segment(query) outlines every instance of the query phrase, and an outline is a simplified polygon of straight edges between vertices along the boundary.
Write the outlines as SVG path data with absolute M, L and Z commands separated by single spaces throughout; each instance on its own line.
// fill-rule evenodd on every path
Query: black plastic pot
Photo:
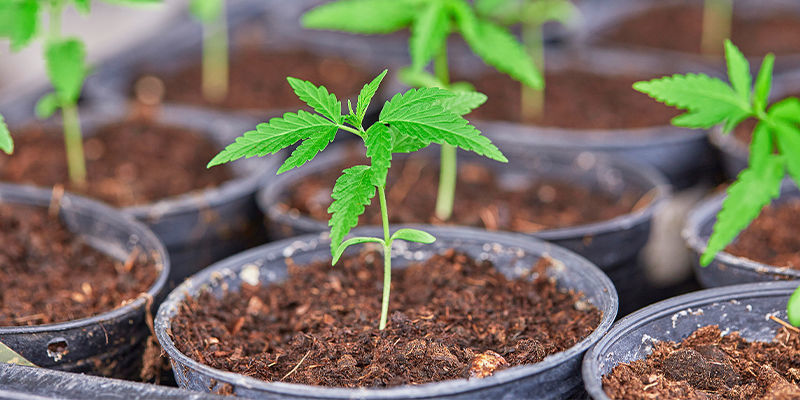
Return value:
M 13 365 L 0 364 L 0 398 L 5 399 L 36 400 L 43 399 L 82 400 L 107 398 L 114 398 L 135 400 L 156 399 L 171 399 L 204 400 L 223 399 L 223 397 L 211 394 L 127 381 L 55 371 L 51 370 Z
M 489 232 L 471 229 L 421 226 L 438 238 L 432 245 L 396 243 L 394 268 L 402 268 L 412 262 L 422 260 L 453 247 L 476 258 L 491 260 L 499 270 L 509 276 L 517 276 L 546 255 L 557 261 L 557 267 L 548 269 L 548 274 L 556 279 L 560 287 L 581 291 L 602 313 L 601 323 L 593 333 L 568 350 L 549 356 L 540 363 L 508 369 L 483 379 L 461 380 L 385 389 L 355 389 L 329 388 L 276 382 L 268 383 L 238 374 L 217 370 L 197 362 L 178 351 L 171 338 L 171 320 L 187 296 L 195 296 L 206 289 L 219 296 L 226 290 L 237 290 L 246 272 L 256 266 L 260 272 L 259 280 L 263 284 L 279 281 L 287 277 L 286 257 L 290 257 L 296 265 L 304 265 L 314 260 L 331 259 L 327 234 L 306 235 L 269 244 L 222 261 L 187 280 L 172 292 L 160 308 L 156 320 L 157 338 L 171 359 L 178 383 L 183 387 L 203 391 L 212 391 L 221 386 L 228 386 L 237 396 L 263 398 L 331 399 L 445 398 L 450 399 L 506 398 L 564 399 L 580 390 L 579 357 L 604 334 L 615 318 L 617 309 L 617 296 L 611 281 L 596 267 L 584 259 L 560 247 L 521 235 Z M 370 228 L 354 230 L 354 235 L 377 235 L 381 230 Z M 351 253 L 360 250 L 352 247 Z
M 693 251 L 693 265 L 696 277 L 703 287 L 715 287 L 762 281 L 800 279 L 800 270 L 788 268 L 781 268 L 761 263 L 724 252 L 719 252 L 710 265 L 706 267 L 699 266 L 699 259 L 705 248 L 712 231 L 716 218 L 726 194 L 722 193 L 706 200 L 699 204 L 689 215 L 682 234 L 688 246 Z M 800 197 L 800 192 L 794 184 L 787 180 L 783 185 L 780 197 L 773 204 L 779 204 Z
M 592 153 L 536 152 L 500 140 L 494 142 L 510 160 L 508 164 L 499 163 L 465 152 L 459 152 L 459 164 L 479 163 L 499 175 L 500 182 L 514 186 L 526 185 L 537 178 L 560 181 L 603 190 L 618 196 L 629 190 L 649 200 L 647 205 L 634 212 L 606 221 L 571 227 L 524 233 L 569 249 L 585 257 L 609 275 L 619 291 L 623 310 L 632 311 L 642 305 L 638 298 L 642 295 L 644 271 L 636 261 L 637 255 L 647 242 L 653 215 L 659 206 L 669 195 L 669 188 L 661 174 L 649 167 L 606 158 Z M 304 234 L 328 231 L 327 223 L 288 211 L 280 205 L 286 201 L 290 187 L 308 176 L 337 168 L 350 153 L 351 149 L 346 146 L 329 147 L 314 160 L 300 168 L 281 175 L 270 181 L 258 194 L 257 201 L 267 219 L 268 231 L 272 239 L 282 239 Z M 435 161 L 437 148 L 432 148 L 425 153 Z
M 159 269 L 159 277 L 146 293 L 123 306 L 95 316 L 59 323 L 32 326 L 0 327 L 0 341 L 39 367 L 119 377 L 133 377 L 138 374 L 145 342 L 150 333 L 145 321 L 148 298 L 152 301 L 162 294 L 170 269 L 169 257 L 163 245 L 149 229 L 118 211 L 91 200 L 66 193 L 58 202 L 59 218 L 69 230 L 83 237 L 94 248 L 124 262 L 135 248 L 150 256 Z M 0 202 L 7 204 L 27 205 L 47 209 L 51 203 L 52 191 L 27 186 L 0 184 Z M 51 344 L 65 350 L 50 350 Z
M 186 277 L 216 261 L 251 247 L 264 243 L 267 239 L 261 220 L 262 216 L 255 202 L 255 192 L 274 176 L 280 161 L 279 157 L 243 160 L 230 164 L 235 178 L 217 187 L 169 198 L 149 204 L 122 208 L 122 212 L 143 222 L 157 235 L 167 248 L 171 261 L 169 281 L 173 287 Z M 204 135 L 222 149 L 238 136 L 254 127 L 249 120 L 202 113 L 184 112 L 176 109 L 153 116 L 153 123 L 187 128 Z M 94 130 L 106 124 L 119 122 L 125 119 L 127 110 L 123 104 L 110 103 L 85 109 L 80 114 L 85 135 L 91 135 Z M 58 121 L 47 121 L 54 124 Z
M 786 304 L 790 295 L 798 287 L 798 282 L 772 282 L 768 283 L 756 283 L 704 290 L 669 299 L 647 307 L 620 320 L 613 327 L 584 357 L 582 369 L 583 378 L 586 390 L 593 400 L 610 400 L 603 391 L 601 379 L 617 365 L 644 358 L 652 351 L 654 341 L 682 341 L 698 328 L 707 325 L 718 325 L 724 334 L 738 331 L 744 339 L 755 341 L 771 341 L 781 325 L 764 317 L 771 314 L 786 320 Z

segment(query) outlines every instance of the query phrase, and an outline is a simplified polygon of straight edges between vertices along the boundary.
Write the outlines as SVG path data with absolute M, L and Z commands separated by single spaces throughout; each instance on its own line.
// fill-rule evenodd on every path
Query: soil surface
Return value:
M 148 291 L 157 278 L 158 272 L 155 266 L 144 253 L 124 262 L 112 258 L 92 248 L 71 232 L 58 219 L 49 216 L 47 210 L 25 206 L 0 205 L 0 283 L 0 326 L 29 326 L 60 322 L 93 316 L 116 308 Z
M 641 195 L 631 192 L 624 193 L 621 197 L 561 181 L 544 181 L 518 188 L 504 188 L 492 171 L 479 164 L 463 161 L 459 162 L 459 170 L 453 217 L 446 222 L 458 225 L 484 228 L 490 230 L 504 230 L 530 232 L 546 229 L 572 226 L 608 220 L 630 212 L 642 206 Z M 433 215 L 438 190 L 439 164 L 424 157 L 412 156 L 405 160 L 395 159 L 389 173 L 387 188 L 387 199 L 390 223 L 443 223 Z M 342 170 L 359 162 L 352 161 L 337 168 L 306 177 L 299 183 L 290 188 L 288 202 L 282 206 L 326 223 L 330 217 L 326 210 L 330 204 L 332 187 Z M 360 224 L 381 225 L 380 203 L 375 199 L 360 218 Z
M 468 115 L 468 119 L 500 120 L 516 122 L 523 122 L 541 126 L 588 130 L 597 129 L 617 129 L 638 128 L 669 125 L 672 118 L 680 114 L 677 110 L 659 103 L 642 93 L 631 88 L 634 82 L 660 77 L 660 75 L 636 77 L 632 76 L 612 76 L 567 70 L 546 73 L 545 102 L 542 117 L 524 121 L 521 111 L 521 84 L 500 73 L 494 73 L 481 76 L 475 83 L 476 89 L 488 96 L 487 102 Z
M 699 54 L 701 53 L 702 22 L 703 7 L 687 5 L 659 7 L 615 24 L 614 28 L 603 34 L 600 42 L 604 44 L 617 44 L 641 46 Z M 762 56 L 770 52 L 778 56 L 800 52 L 800 43 L 797 39 L 800 35 L 800 17 L 795 13 L 779 12 L 766 18 L 754 18 L 734 13 L 732 32 L 732 40 L 746 56 Z
M 543 260 L 531 268 L 529 276 L 511 280 L 499 272 L 487 261 L 476 261 L 453 250 L 393 273 L 389 321 L 384 332 L 377 329 L 380 312 L 383 271 L 381 253 L 367 252 L 341 260 L 333 269 L 328 260 L 301 267 L 290 265 L 288 282 L 266 286 L 243 286 L 239 292 L 229 292 L 220 300 L 207 293 L 181 304 L 180 313 L 172 320 L 172 333 L 179 350 L 198 361 L 213 367 L 265 380 L 340 387 L 383 387 L 482 376 L 505 367 L 539 362 L 547 355 L 567 349 L 592 332 L 600 322 L 601 314 L 596 308 L 581 300 L 578 293 L 559 291 L 553 282 L 542 273 L 549 263 Z
M 726 248 L 727 253 L 757 261 L 765 264 L 796 269 L 800 269 L 800 199 L 795 199 L 781 204 L 776 204 L 765 207 L 752 224 L 739 235 L 735 242 Z
M 91 137 L 84 139 L 84 149 L 87 165 L 87 185 L 79 188 L 69 182 L 62 132 L 57 129 L 45 129 L 40 126 L 32 126 L 22 129 L 15 137 L 15 152 L 12 156 L 0 155 L 0 181 L 35 184 L 41 186 L 65 185 L 66 190 L 99 199 L 117 207 L 123 207 L 145 204 L 167 198 L 217 186 L 234 177 L 230 167 L 223 166 L 207 169 L 206 164 L 221 148 L 198 133 L 178 127 L 154 124 L 145 120 L 130 120 L 125 122 L 103 126 Z
M 604 391 L 613 399 L 637 400 L 665 399 L 740 399 L 787 400 L 800 398 L 800 335 L 781 328 L 772 342 L 768 343 L 746 341 L 734 333 L 722 337 L 718 326 L 707 326 L 699 329 L 681 343 L 669 342 L 656 342 L 653 353 L 645 359 L 619 365 L 603 378 Z
M 219 104 L 211 104 L 206 101 L 202 93 L 202 67 L 199 61 L 175 73 L 161 78 L 165 91 L 165 97 L 167 101 L 242 110 L 282 110 L 293 111 L 305 105 L 296 96 L 286 80 L 289 76 L 307 80 L 317 85 L 324 85 L 330 93 L 334 93 L 341 99 L 357 95 L 362 86 L 372 80 L 380 71 L 373 73 L 355 66 L 341 58 L 320 56 L 310 53 L 297 51 L 283 52 L 267 52 L 251 46 L 233 53 L 230 65 L 229 95 Z M 137 97 L 141 97 L 141 93 L 137 90 Z

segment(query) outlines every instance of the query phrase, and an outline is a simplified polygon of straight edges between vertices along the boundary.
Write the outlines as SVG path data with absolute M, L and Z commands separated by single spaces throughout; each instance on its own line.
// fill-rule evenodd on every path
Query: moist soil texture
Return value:
M 718 326 L 707 326 L 699 329 L 681 343 L 669 342 L 659 342 L 654 345 L 654 350 L 646 359 L 620 364 L 602 379 L 605 392 L 613 399 L 638 400 L 665 399 L 738 399 L 787 400 L 800 398 L 800 335 L 785 328 L 780 329 L 772 342 L 748 342 L 735 333 L 722 336 Z
M 250 46 L 233 53 L 230 64 L 228 96 L 219 103 L 208 103 L 202 93 L 202 67 L 199 61 L 175 73 L 161 78 L 165 91 L 164 96 L 167 101 L 237 110 L 281 110 L 292 111 L 305 106 L 297 97 L 287 82 L 286 77 L 293 77 L 309 81 L 317 85 L 324 85 L 330 93 L 334 93 L 341 98 L 347 96 L 355 96 L 365 83 L 369 82 L 378 72 L 372 73 L 337 57 L 325 57 L 302 51 L 269 52 Z M 148 85 L 139 86 L 134 91 L 137 97 L 149 98 Z M 141 86 L 145 92 L 139 92 Z
M 492 171 L 479 164 L 460 161 L 453 216 L 447 223 L 496 230 L 527 232 L 580 225 L 608 220 L 630 212 L 642 206 L 641 195 L 628 191 L 619 196 L 562 181 L 542 181 L 516 188 L 505 188 Z M 438 190 L 439 164 L 427 158 L 418 156 L 412 156 L 406 159 L 395 159 L 389 172 L 387 188 L 387 203 L 390 223 L 443 223 L 433 215 Z M 337 168 L 308 176 L 290 188 L 286 204 L 280 205 L 288 211 L 310 216 L 317 220 L 327 222 L 330 216 L 327 212 L 333 185 L 342 170 L 359 162 L 352 161 Z M 381 220 L 378 201 L 372 201 L 360 219 L 361 224 L 381 225 Z
M 726 252 L 736 256 L 750 259 L 765 264 L 796 269 L 800 269 L 800 199 L 793 199 L 784 203 L 770 205 L 764 208 L 759 216 L 738 237 L 735 242 L 726 248 Z
M 28 206 L 0 204 L 0 271 L 0 326 L 28 326 L 62 322 L 93 316 L 117 308 L 147 292 L 157 278 L 158 272 L 154 263 L 143 253 L 135 253 L 129 260 L 119 261 L 90 247 L 78 236 L 69 231 L 57 218 L 49 216 L 47 210 Z
M 101 200 L 117 207 L 140 205 L 217 186 L 234 177 L 231 169 L 226 166 L 207 169 L 206 164 L 221 148 L 199 134 L 180 127 L 155 124 L 143 119 L 134 119 L 101 127 L 93 136 L 83 139 L 87 171 L 87 184 L 81 187 L 69 182 L 62 132 L 60 130 L 33 126 L 22 129 L 15 137 L 15 153 L 11 156 L 0 155 L 0 181 L 48 186 L 63 185 L 66 190 Z
M 327 260 L 300 267 L 290 262 L 288 281 L 266 286 L 243 285 L 239 292 L 228 291 L 220 300 L 207 292 L 180 305 L 179 313 L 172 320 L 172 335 L 179 350 L 202 364 L 264 380 L 339 387 L 381 387 L 432 382 L 450 379 L 489 376 L 493 371 L 513 366 L 539 362 L 546 356 L 569 348 L 591 333 L 599 323 L 602 314 L 578 293 L 562 291 L 544 273 L 550 262 L 542 259 L 521 278 L 510 279 L 495 269 L 490 261 L 477 261 L 464 254 L 451 250 L 393 273 L 389 320 L 385 331 L 378 330 L 383 276 L 382 254 L 370 250 L 344 258 L 333 268 Z
M 486 74 L 478 78 L 474 83 L 477 90 L 487 95 L 488 99 L 486 103 L 472 112 L 468 118 L 488 120 L 498 120 L 527 123 L 539 126 L 576 129 L 575 133 L 603 129 L 627 129 L 669 125 L 671 119 L 681 112 L 659 103 L 644 94 L 631 89 L 634 82 L 655 78 L 660 76 L 612 76 L 572 70 L 547 72 L 543 111 L 540 117 L 524 119 L 521 110 L 521 84 L 504 75 L 497 73 Z
M 697 54 L 701 54 L 702 20 L 702 2 L 696 2 L 697 5 L 683 5 L 654 8 L 648 11 L 615 24 L 613 28 L 601 35 L 600 43 L 611 45 L 629 45 L 649 47 Z M 800 16 L 795 12 L 777 12 L 764 18 L 756 18 L 746 15 L 734 13 L 731 41 L 747 56 L 764 56 L 770 51 L 778 56 L 799 53 L 800 43 L 797 39 L 800 35 Z

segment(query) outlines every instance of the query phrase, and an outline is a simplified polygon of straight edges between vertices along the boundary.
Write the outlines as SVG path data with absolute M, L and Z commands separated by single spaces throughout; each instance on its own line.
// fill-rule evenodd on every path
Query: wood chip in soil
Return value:
M 462 226 L 471 226 L 494 230 L 530 232 L 553 228 L 567 227 L 608 220 L 630 212 L 643 204 L 637 204 L 642 196 L 632 191 L 626 191 L 620 196 L 571 184 L 567 182 L 543 180 L 521 188 L 505 188 L 501 186 L 493 172 L 479 164 L 460 161 L 453 217 L 447 222 Z M 443 223 L 431 214 L 435 207 L 439 179 L 438 164 L 423 156 L 413 156 L 405 160 L 395 159 L 389 173 L 387 188 L 387 199 L 390 223 Z M 341 170 L 359 163 L 360 159 L 353 154 L 350 161 L 338 167 L 308 176 L 290 188 L 285 208 L 327 223 L 330 216 L 327 211 L 330 204 L 332 188 Z M 381 224 L 379 204 L 375 200 L 360 218 L 360 223 L 377 225 Z
M 142 252 L 126 266 L 125 262 L 117 260 L 88 246 L 83 240 L 65 228 L 57 218 L 50 217 L 46 210 L 27 206 L 0 204 L 0 271 L 0 326 L 29 326 L 61 322 L 88 317 L 112 310 L 148 291 L 157 278 L 158 272 L 154 263 Z
M 613 28 L 601 35 L 600 43 L 612 45 L 629 45 L 640 46 L 700 54 L 701 46 L 703 11 L 700 2 L 695 2 L 696 6 L 685 5 L 656 8 L 615 24 Z M 779 12 L 764 18 L 755 18 L 734 12 L 731 41 L 747 56 L 765 56 L 769 51 L 779 56 L 800 53 L 800 43 L 797 39 L 800 35 L 800 15 L 795 12 Z M 756 4 L 763 0 L 750 0 Z M 718 54 L 722 55 L 722 45 Z
M 451 251 L 393 273 L 389 322 L 384 332 L 377 329 L 380 312 L 383 271 L 381 253 L 367 251 L 345 258 L 334 267 L 322 261 L 306 266 L 289 265 L 289 279 L 281 284 L 251 286 L 246 284 L 237 292 L 228 292 L 220 300 L 206 292 L 181 304 L 177 315 L 173 318 L 171 332 L 179 350 L 195 360 L 213 367 L 267 381 L 277 381 L 337 387 L 386 387 L 407 384 L 417 384 L 475 376 L 512 366 L 540 362 L 545 356 L 567 349 L 592 332 L 600 322 L 601 312 L 581 299 L 580 293 L 560 291 L 543 273 L 548 263 L 542 260 L 530 269 L 530 276 L 509 280 L 487 261 L 478 262 L 463 254 Z
M 793 199 L 783 203 L 770 205 L 764 208 L 761 213 L 737 238 L 725 251 L 736 256 L 746 258 L 769 265 L 796 269 L 800 269 L 800 199 Z
M 0 155 L 0 181 L 46 186 L 64 185 L 66 190 L 104 201 L 116 207 L 123 207 L 146 204 L 167 198 L 215 187 L 234 177 L 232 170 L 227 165 L 208 169 L 205 164 L 222 149 L 199 133 L 179 127 L 157 124 L 144 119 L 133 119 L 100 127 L 93 136 L 84 139 L 84 149 L 87 166 L 87 186 L 77 187 L 69 182 L 62 132 L 56 129 L 46 129 L 38 125 L 29 126 L 19 130 L 15 137 L 15 152 L 12 156 Z
M 665 341 L 655 343 L 652 353 L 645 359 L 619 364 L 602 379 L 605 392 L 613 399 L 637 400 L 668 399 L 706 399 L 710 400 L 733 399 L 787 400 L 800 398 L 800 335 L 781 327 L 772 342 L 748 342 L 735 333 L 722 336 L 718 326 L 707 326 L 699 329 L 680 343 Z

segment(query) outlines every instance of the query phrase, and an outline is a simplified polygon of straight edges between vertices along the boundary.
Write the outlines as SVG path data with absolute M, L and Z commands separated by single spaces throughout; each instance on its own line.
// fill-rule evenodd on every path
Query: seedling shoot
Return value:
M 387 321 L 391 280 L 391 259 L 392 243 L 397 240 L 425 243 L 431 243 L 436 239 L 428 233 L 414 229 L 400 229 L 394 232 L 390 229 L 385 191 L 393 154 L 415 152 L 433 143 L 451 145 L 502 162 L 508 161 L 499 150 L 461 115 L 482 103 L 484 99 L 470 93 L 454 92 L 439 88 L 418 88 L 396 95 L 384 104 L 378 121 L 365 130 L 362 124 L 368 107 L 387 72 L 383 72 L 360 91 L 355 108 L 347 101 L 348 113 L 342 113 L 342 103 L 323 86 L 316 86 L 309 82 L 289 77 L 289 83 L 299 98 L 316 112 L 310 113 L 302 110 L 259 124 L 255 130 L 244 133 L 209 162 L 209 167 L 244 158 L 274 154 L 301 141 L 279 169 L 279 174 L 304 165 L 327 147 L 334 139 L 338 131 L 346 131 L 362 139 L 371 165 L 359 165 L 346 169 L 336 181 L 332 194 L 333 201 L 328 210 L 331 215 L 329 222 L 331 243 L 332 264 L 336 264 L 348 246 L 370 242 L 382 245 L 384 260 L 384 276 L 382 306 L 379 327 L 383 331 Z M 383 237 L 356 237 L 345 240 L 351 229 L 357 226 L 359 218 L 377 191 L 382 219 Z
M 528 86 L 542 90 L 543 78 L 524 48 L 509 31 L 481 15 L 476 10 L 477 4 L 464 0 L 339 0 L 318 7 L 305 14 L 301 20 L 307 28 L 336 30 L 362 34 L 386 34 L 406 28 L 410 29 L 409 49 L 412 65 L 401 73 L 401 78 L 409 85 L 417 87 L 437 87 L 460 91 L 472 91 L 472 86 L 461 82 L 451 83 L 448 59 L 447 38 L 453 32 L 459 33 L 473 50 L 483 61 Z M 441 148 L 439 187 L 435 215 L 444 222 L 452 216 L 457 173 L 456 147 L 444 143 Z M 425 70 L 432 61 L 434 71 L 432 75 Z
M 800 99 L 791 97 L 766 107 L 771 86 L 774 56 L 769 53 L 764 59 L 753 86 L 749 65 L 743 54 L 730 41 L 725 40 L 725 53 L 730 84 L 703 74 L 676 75 L 633 84 L 635 89 L 649 95 L 658 101 L 688 111 L 672 120 L 673 125 L 684 127 L 708 129 L 720 123 L 724 124 L 723 132 L 729 133 L 741 122 L 748 118 L 755 118 L 758 122 L 753 131 L 748 167 L 739 174 L 736 180 L 727 190 L 727 195 L 714 225 L 713 232 L 700 261 L 703 266 L 709 265 L 717 254 L 735 239 L 760 213 L 763 208 L 780 195 L 781 183 L 787 173 L 800 187 Z M 787 308 L 790 323 L 800 327 L 800 288 L 791 297 Z
M 203 24 L 202 81 L 202 91 L 204 96 L 209 102 L 218 103 L 224 100 L 227 95 L 229 74 L 228 47 L 228 39 L 225 0 L 192 0 L 190 4 L 191 13 Z

